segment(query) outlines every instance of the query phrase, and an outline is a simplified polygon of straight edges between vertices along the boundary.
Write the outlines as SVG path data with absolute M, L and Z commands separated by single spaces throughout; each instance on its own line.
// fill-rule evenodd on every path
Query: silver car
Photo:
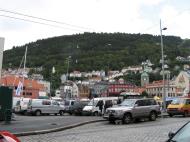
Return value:
M 158 115 L 158 114 L 162 113 L 160 111 L 160 107 L 154 99 L 144 98 L 146 99 L 127 99 L 123 101 L 120 105 L 110 108 L 107 109 L 105 115 L 104 113 L 104 118 L 109 120 L 111 122 L 115 122 L 115 120 L 122 120 L 124 124 L 125 123 L 127 124 L 132 122 L 132 120 L 139 118 L 148 118 L 152 121 L 155 121 Z

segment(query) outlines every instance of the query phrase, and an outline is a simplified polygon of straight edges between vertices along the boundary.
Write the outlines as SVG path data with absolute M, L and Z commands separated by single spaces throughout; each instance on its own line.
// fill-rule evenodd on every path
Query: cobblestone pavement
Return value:
M 120 125 L 110 124 L 107 122 L 101 122 L 90 124 L 64 131 L 59 132 L 40 135 L 36 135 L 30 136 L 20 137 L 21 142 L 163 142 L 167 140 L 169 131 L 173 131 L 174 132 L 180 127 L 188 121 L 190 120 L 190 116 L 189 118 L 178 117 L 176 118 L 160 118 L 153 122 L 148 121 L 144 122 L 140 122 L 127 125 Z

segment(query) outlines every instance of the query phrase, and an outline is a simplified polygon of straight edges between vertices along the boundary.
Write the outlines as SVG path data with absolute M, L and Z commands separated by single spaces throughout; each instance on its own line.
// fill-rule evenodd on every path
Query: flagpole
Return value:
M 26 63 L 26 59 L 27 53 L 27 46 L 26 46 L 24 59 L 24 65 L 23 74 L 23 78 L 22 85 L 23 83 L 22 87 L 23 86 L 22 91 L 23 93 L 24 83 L 24 77 L 25 69 L 26 65 L 25 67 Z M 23 97 L 24 97 L 24 96 L 23 95 Z

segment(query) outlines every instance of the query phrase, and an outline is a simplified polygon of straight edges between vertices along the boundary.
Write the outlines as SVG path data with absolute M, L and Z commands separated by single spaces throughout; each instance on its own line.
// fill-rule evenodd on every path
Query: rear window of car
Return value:
M 138 106 L 146 106 L 147 102 L 146 104 L 147 100 L 137 100 L 136 103 Z
M 154 99 L 150 99 L 149 102 L 150 104 L 148 105 L 157 105 L 156 101 Z
M 145 106 L 156 105 L 157 104 L 155 100 L 153 99 L 146 99 L 142 100 L 137 100 L 136 104 L 138 104 L 138 106 Z

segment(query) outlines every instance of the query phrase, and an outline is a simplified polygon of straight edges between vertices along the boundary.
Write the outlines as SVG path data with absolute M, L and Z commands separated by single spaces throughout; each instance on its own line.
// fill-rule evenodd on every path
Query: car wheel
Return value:
M 124 124 L 128 124 L 132 122 L 132 118 L 131 114 L 127 113 L 128 114 L 125 114 L 123 118 L 123 122 Z
M 183 116 L 186 117 L 188 116 L 188 111 L 187 110 L 185 111 L 184 112 Z
M 155 112 L 151 112 L 149 118 L 150 121 L 155 121 L 157 116 Z
M 173 117 L 173 114 L 169 114 L 170 117 Z
M 62 116 L 64 115 L 64 111 L 62 110 L 58 113 Z
M 115 124 L 115 120 L 109 120 L 110 125 L 111 124 Z
M 53 114 L 56 116 L 57 116 L 57 113 Z
M 94 116 L 98 116 L 98 112 L 94 112 Z
M 26 115 L 27 115 L 27 110 L 24 110 L 23 114 Z
M 40 116 L 41 115 L 41 111 L 39 110 L 38 109 L 35 113 L 36 116 Z

